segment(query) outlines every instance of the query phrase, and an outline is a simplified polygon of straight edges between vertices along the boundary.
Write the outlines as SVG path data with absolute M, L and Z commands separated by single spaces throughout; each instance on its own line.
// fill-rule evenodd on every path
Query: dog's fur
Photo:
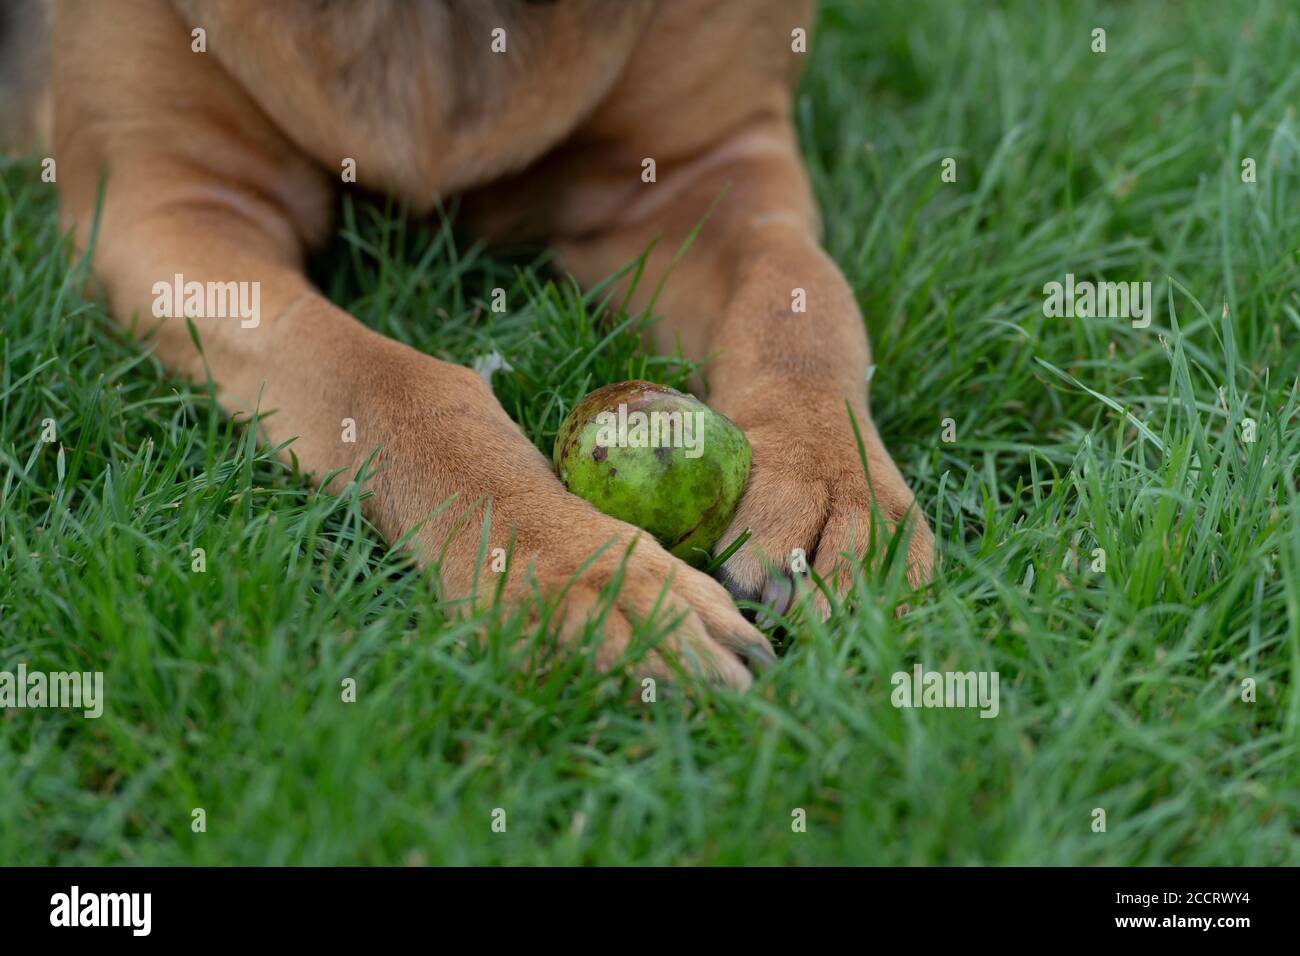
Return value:
M 302 276 L 303 254 L 327 238 L 342 160 L 355 159 L 359 183 L 428 210 L 436 196 L 461 193 L 470 223 L 488 237 L 550 243 L 562 267 L 588 285 L 617 271 L 659 238 L 633 303 L 642 307 L 682 242 L 717 201 L 699 237 L 672 271 L 656 304 L 658 345 L 681 344 L 689 358 L 706 358 L 707 400 L 746 431 L 754 450 L 751 481 L 724 544 L 749 527 L 754 538 L 725 565 L 724 578 L 735 595 L 784 603 L 794 548 L 824 577 L 845 586 L 844 556 L 866 551 L 873 498 L 890 527 L 910 516 L 909 569 L 915 583 L 930 574 L 933 539 L 869 418 L 866 391 L 869 349 L 854 294 L 816 241 L 816 216 L 788 114 L 802 55 L 792 50 L 791 29 L 812 27 L 812 0 L 314 0 L 55 0 L 53 27 L 54 148 L 64 217 L 87 244 L 102 176 L 106 185 L 94 265 L 116 319 L 149 334 L 160 358 L 178 374 L 215 379 L 223 405 L 238 415 L 260 408 L 266 440 L 286 442 L 308 472 L 352 474 L 372 449 L 381 448 L 369 513 L 390 541 L 421 525 L 414 542 L 425 560 L 437 560 L 449 596 L 466 597 L 489 571 L 479 565 L 481 519 L 491 509 L 490 549 L 516 541 L 508 594 L 523 595 L 528 566 L 545 592 L 555 594 L 597 549 L 612 541 L 563 597 L 566 637 L 574 633 L 618 568 L 637 532 L 568 494 L 478 376 L 380 336 L 325 300 Z M 668 645 L 710 678 L 744 687 L 750 665 L 771 659 L 768 643 L 738 612 L 723 587 L 641 536 L 632 551 L 596 663 L 607 667 L 627 644 L 632 620 L 650 614 L 667 583 L 666 609 L 683 617 Z M 152 286 L 180 272 L 190 281 L 260 281 L 263 321 L 254 329 L 223 319 L 198 319 L 202 357 L 182 320 L 152 320 Z M 869 470 L 864 476 L 846 402 L 861 427 Z M 193 28 L 206 30 L 207 53 L 191 52 Z M 357 443 L 341 442 L 341 421 L 357 422 Z M 507 52 L 490 51 L 495 27 L 506 30 Z M 644 158 L 656 160 L 657 182 L 641 181 Z M 806 290 L 807 312 L 791 311 L 794 289 Z

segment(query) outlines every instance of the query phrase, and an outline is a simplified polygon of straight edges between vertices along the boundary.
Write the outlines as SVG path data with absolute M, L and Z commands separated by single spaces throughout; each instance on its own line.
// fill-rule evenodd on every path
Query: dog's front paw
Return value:
M 934 558 L 934 537 L 911 492 L 879 438 L 863 405 L 853 410 L 866 454 L 867 474 L 864 469 L 847 406 L 827 402 L 807 412 L 780 417 L 736 415 L 754 448 L 750 481 L 731 526 L 718 544 L 719 553 L 748 528 L 752 536 L 725 564 L 720 576 L 735 597 L 758 601 L 783 614 L 802 590 L 812 589 L 808 569 L 819 575 L 833 592 L 843 594 L 851 584 L 851 566 L 858 564 L 871 546 L 873 528 L 873 495 L 878 519 L 883 519 L 885 539 L 876 527 L 876 554 L 883 554 L 890 536 L 901 528 L 906 537 L 907 577 L 918 588 L 930 579 Z M 823 618 L 830 613 L 830 602 L 818 591 L 812 605 Z
M 666 622 L 678 622 L 656 647 L 632 667 L 637 678 L 651 677 L 672 682 L 674 669 L 679 666 L 708 682 L 744 690 L 751 682 L 751 674 L 776 661 L 768 640 L 739 613 L 726 590 L 717 582 L 669 554 L 647 535 L 627 526 L 605 553 L 575 580 L 567 568 L 553 569 L 550 583 L 543 581 L 543 588 L 562 593 L 561 641 L 573 641 L 587 620 L 600 619 L 604 635 L 594 663 L 601 671 L 615 666 L 626 654 L 635 628 L 651 621 L 651 630 L 662 630 Z M 628 551 L 629 535 L 634 535 L 634 543 Z
M 508 614 L 521 607 L 538 620 L 544 613 L 561 646 L 571 646 L 592 626 L 601 638 L 593 659 L 598 670 L 625 667 L 636 674 L 673 679 L 679 666 L 710 682 L 741 688 L 751 683 L 750 671 L 776 659 L 765 637 L 742 616 L 721 584 L 669 554 L 647 533 L 607 515 L 565 490 L 546 460 L 508 416 L 476 373 L 418 356 L 407 373 L 376 376 L 394 390 L 370 399 L 381 411 L 376 439 L 382 450 L 369 485 L 369 514 L 389 540 L 405 539 L 420 561 L 435 568 L 438 587 L 449 609 L 466 613 L 489 611 Z M 639 633 L 655 644 L 647 653 L 629 646 Z
M 528 604 L 535 615 L 540 612 L 530 599 L 537 593 L 552 606 L 555 630 L 561 647 L 575 646 L 588 626 L 597 627 L 600 636 L 593 663 L 600 672 L 625 666 L 638 680 L 647 677 L 673 682 L 680 669 L 705 682 L 740 689 L 748 687 L 754 673 L 776 661 L 768 640 L 738 612 L 727 591 L 716 581 L 673 556 L 644 531 L 605 515 L 557 487 L 555 494 L 534 496 L 525 513 L 514 514 L 504 507 L 495 516 L 513 529 L 514 543 L 504 588 L 505 606 Z M 491 591 L 494 561 L 490 554 L 479 578 Z M 643 652 L 631 647 L 638 629 L 654 646 Z

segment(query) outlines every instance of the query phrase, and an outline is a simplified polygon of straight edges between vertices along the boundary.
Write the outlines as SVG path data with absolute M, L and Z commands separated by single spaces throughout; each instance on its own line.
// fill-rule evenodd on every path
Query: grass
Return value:
M 895 573 L 868 571 L 830 624 L 790 621 L 781 661 L 750 690 L 630 707 L 578 657 L 544 676 L 523 677 L 509 645 L 540 639 L 509 620 L 480 648 L 471 622 L 449 619 L 424 576 L 382 542 L 359 514 L 359 493 L 322 497 L 222 416 L 205 390 L 178 383 L 121 337 L 64 259 L 53 192 L 32 162 L 5 163 L 0 178 L 0 670 L 103 670 L 109 705 L 94 722 L 62 710 L 0 712 L 0 863 L 375 864 L 1244 864 L 1300 864 L 1300 498 L 1296 487 L 1300 281 L 1300 12 L 1288 1 L 1151 3 L 824 2 L 796 111 L 826 225 L 826 243 L 860 297 L 875 347 L 874 418 L 936 528 L 941 560 L 933 589 L 913 597 Z M 329 295 L 384 333 L 459 363 L 496 348 L 517 370 L 496 380 L 502 403 L 545 450 L 566 408 L 592 387 L 637 375 L 680 384 L 689 369 L 639 350 L 636 317 L 600 309 L 536 259 L 488 254 L 444 222 L 408 222 L 392 208 L 346 207 L 337 242 L 313 267 Z M 1121 320 L 1045 318 L 1042 286 L 1067 274 L 1151 282 L 1158 307 L 1148 329 Z M 891 707 L 891 673 L 925 669 L 998 671 L 1001 713 Z M 485 308 L 496 285 L 527 307 L 499 316 Z M 1107 52 L 1090 51 L 1092 28 L 1107 29 Z M 943 158 L 956 158 L 957 182 L 940 181 Z M 1242 183 L 1242 158 L 1255 159 L 1256 183 Z M 192 572 L 192 549 L 205 549 L 206 573 Z M 340 700 L 345 678 L 357 681 L 356 703 Z M 54 419 L 58 440 L 42 442 L 43 420 Z M 193 809 L 205 809 L 206 832 L 191 829 Z

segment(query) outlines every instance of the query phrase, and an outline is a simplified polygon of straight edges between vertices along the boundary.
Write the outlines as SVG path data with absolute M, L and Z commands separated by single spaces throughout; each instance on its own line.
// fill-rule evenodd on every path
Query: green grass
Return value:
M 545 675 L 522 676 L 509 621 L 480 648 L 471 621 L 450 621 L 422 576 L 360 518 L 358 494 L 323 498 L 222 416 L 204 390 L 177 383 L 118 333 L 62 255 L 54 195 L 31 162 L 4 165 L 0 185 L 0 669 L 104 670 L 109 705 L 95 722 L 62 710 L 0 712 L 0 863 L 1300 864 L 1300 512 L 1296 376 L 1300 363 L 1300 13 L 1291 2 L 1079 3 L 826 2 L 796 109 L 831 251 L 859 295 L 874 343 L 873 414 L 937 531 L 941 561 L 932 591 L 910 597 L 896 573 L 864 573 L 850 603 L 829 625 L 792 621 L 780 661 L 749 691 L 632 705 L 577 658 Z M 355 206 L 314 273 L 331 297 L 386 334 L 455 362 L 498 348 L 518 371 L 496 379 L 501 401 L 545 450 L 566 408 L 593 386 L 637 375 L 681 383 L 688 369 L 639 351 L 635 317 L 600 310 L 535 259 L 488 254 L 446 224 L 406 222 L 392 209 Z M 1046 319 L 1041 286 L 1066 274 L 1152 282 L 1159 308 L 1145 331 L 1120 320 Z M 1001 714 L 892 708 L 890 675 L 920 662 L 929 670 L 998 670 Z M 502 317 L 484 308 L 494 285 L 529 305 Z M 957 158 L 958 182 L 940 182 L 942 158 Z M 1108 30 L 1106 54 L 1088 49 L 1096 26 Z M 1258 182 L 1241 182 L 1241 158 L 1255 158 Z M 191 572 L 191 549 L 206 549 L 207 573 Z M 957 442 L 940 441 L 941 419 L 956 421 Z M 346 677 L 359 685 L 355 704 L 339 700 Z M 206 809 L 207 832 L 191 832 L 194 807 Z M 58 442 L 41 442 L 43 419 L 55 419 Z M 492 832 L 493 808 L 506 810 L 507 832 Z M 1093 808 L 1106 810 L 1106 833 L 1092 832 Z M 791 832 L 796 807 L 807 811 L 807 832 Z M 1244 416 L 1257 422 L 1257 441 L 1242 441 Z M 1105 573 L 1089 570 L 1096 547 L 1106 551 Z

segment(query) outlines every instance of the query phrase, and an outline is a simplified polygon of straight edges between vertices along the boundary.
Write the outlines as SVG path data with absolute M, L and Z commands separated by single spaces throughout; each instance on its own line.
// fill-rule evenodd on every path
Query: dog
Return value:
M 408 535 L 421 561 L 435 563 L 447 598 L 474 602 L 492 548 L 513 548 L 504 593 L 516 603 L 536 589 L 560 602 L 562 640 L 572 642 L 617 574 L 623 581 L 606 616 L 594 666 L 608 669 L 622 659 L 635 625 L 659 607 L 681 622 L 639 668 L 651 676 L 672 676 L 671 657 L 711 681 L 742 689 L 774 655 L 768 641 L 738 610 L 732 596 L 786 608 L 798 559 L 842 591 L 851 563 L 866 552 L 874 513 L 889 531 L 906 531 L 908 574 L 916 586 L 932 574 L 933 536 L 870 418 L 867 395 L 869 347 L 856 297 L 818 241 L 819 222 L 790 116 L 795 83 L 812 46 L 813 0 L 51 0 L 48 97 L 26 80 L 27 118 L 9 128 L 47 131 L 56 163 L 61 215 L 82 250 L 93 244 L 93 269 L 114 319 L 147 341 L 173 374 L 215 384 L 220 404 L 236 417 L 258 413 L 259 434 L 332 489 L 343 486 L 377 448 L 367 515 L 390 542 Z M 568 493 L 479 375 L 381 336 L 326 300 L 303 276 L 303 257 L 330 237 L 337 192 L 349 187 L 398 196 L 418 215 L 432 212 L 438 197 L 461 196 L 466 224 L 485 239 L 549 245 L 559 267 L 589 287 L 651 250 L 630 306 L 644 309 L 656 285 L 654 344 L 705 361 L 700 392 L 745 432 L 752 446 L 752 475 L 724 545 L 748 528 L 753 536 L 722 566 L 721 583 L 673 558 L 653 540 Z M 258 321 L 198 315 L 186 318 L 156 313 L 157 287 L 179 277 L 199 283 L 248 283 L 258 289 Z M 343 420 L 355 422 L 356 442 L 340 440 Z M 814 610 L 829 613 L 829 601 L 816 592 Z

